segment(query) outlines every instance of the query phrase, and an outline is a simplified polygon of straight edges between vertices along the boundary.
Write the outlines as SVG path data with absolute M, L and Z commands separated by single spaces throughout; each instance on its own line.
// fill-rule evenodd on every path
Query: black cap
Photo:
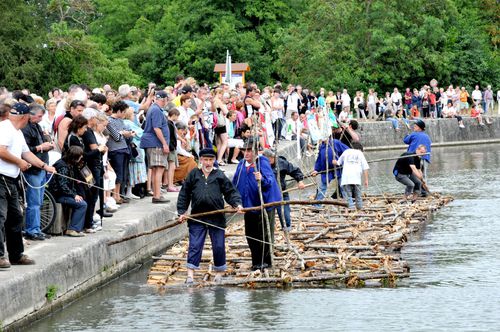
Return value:
M 161 90 L 160 90 L 155 93 L 155 98 L 160 99 L 164 99 L 168 97 L 168 95 L 165 91 Z
M 244 143 L 244 144 L 242 148 L 240 149 L 243 150 L 248 150 L 253 149 L 251 150 L 255 149 L 254 144 L 255 146 L 254 141 L 254 139 L 250 138 Z
M 214 150 L 210 148 L 203 148 L 199 153 L 199 157 L 211 157 L 215 158 L 216 156 L 216 154 Z
M 183 94 L 189 93 L 194 91 L 193 90 L 191 86 L 187 85 L 186 85 L 182 87 L 181 92 Z
M 425 128 L 426 126 L 424 121 L 419 119 L 419 121 L 418 119 L 415 123 L 415 125 L 417 125 L 420 129 L 425 130 Z
M 16 115 L 21 115 L 30 114 L 30 109 L 28 105 L 24 103 L 15 103 L 12 107 L 10 111 L 11 114 Z

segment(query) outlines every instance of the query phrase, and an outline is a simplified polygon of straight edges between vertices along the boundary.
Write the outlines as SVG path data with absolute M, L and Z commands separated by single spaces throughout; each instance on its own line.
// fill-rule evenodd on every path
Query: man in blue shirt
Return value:
M 233 183 L 241 195 L 243 207 L 257 207 L 263 204 L 272 202 L 281 201 L 281 193 L 268 158 L 264 156 L 258 156 L 256 149 L 257 143 L 254 147 L 254 141 L 250 138 L 241 149 L 244 150 L 244 158 L 239 162 L 233 179 Z M 274 226 L 275 220 L 275 207 L 270 207 L 265 210 L 263 216 L 261 210 L 246 212 L 244 216 L 245 224 L 245 233 L 252 257 L 252 270 L 263 269 L 271 266 L 271 249 L 270 245 L 273 241 Z M 271 239 L 269 239 L 265 220 L 266 216 L 268 218 L 271 236 Z M 261 188 L 264 202 L 261 202 L 259 192 L 259 181 Z
M 312 176 L 316 176 L 317 174 L 321 174 L 321 180 L 318 191 L 316 196 L 316 200 L 323 200 L 326 195 L 328 184 L 331 181 L 335 178 L 337 179 L 337 191 L 342 192 L 342 188 L 339 186 L 342 174 L 342 169 L 333 164 L 333 160 L 337 160 L 345 150 L 349 149 L 349 147 L 337 139 L 329 139 L 328 142 L 322 142 L 320 146 L 318 155 Z
M 404 137 L 403 142 L 408 145 L 407 152 L 416 153 L 417 148 L 421 145 L 425 146 L 427 154 L 421 156 L 422 161 L 423 159 L 422 170 L 424 180 L 427 180 L 427 168 L 431 161 L 431 145 L 432 143 L 430 138 L 425 131 L 426 126 L 424 121 L 419 119 L 415 123 L 413 127 L 414 131 L 410 134 Z M 422 196 L 427 196 L 427 193 L 422 189 Z
M 168 122 L 163 110 L 168 101 L 166 92 L 161 90 L 155 93 L 155 101 L 148 110 L 146 117 L 146 122 L 143 135 L 141 139 L 140 148 L 146 149 L 148 161 L 148 165 L 152 170 L 151 178 L 153 193 L 152 203 L 167 203 L 170 201 L 161 196 L 161 190 L 162 178 L 164 171 L 168 164 L 169 144 L 169 135 Z

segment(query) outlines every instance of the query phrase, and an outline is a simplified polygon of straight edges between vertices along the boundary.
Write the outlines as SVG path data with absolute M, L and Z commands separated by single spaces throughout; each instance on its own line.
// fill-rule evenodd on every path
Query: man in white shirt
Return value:
M 350 107 L 351 97 L 349 95 L 347 89 L 343 89 L 343 93 L 341 95 L 342 105 L 342 109 L 345 109 L 347 107 L 349 111 Z
M 30 109 L 25 103 L 15 103 L 10 112 L 9 119 L 5 120 L 0 123 L 0 229 L 4 228 L 4 232 L 0 231 L 0 269 L 4 268 L 8 268 L 12 265 L 30 265 L 36 263 L 25 254 L 22 235 L 22 229 L 23 215 L 20 209 L 19 202 L 19 194 L 17 188 L 18 177 L 21 171 L 25 171 L 31 167 L 37 167 L 51 173 L 55 172 L 54 168 L 47 165 L 30 151 L 27 145 L 21 129 L 26 126 L 30 118 Z M 9 260 L 5 256 L 4 242 L 7 242 L 7 247 L 9 255 Z
M 287 100 L 286 107 L 286 117 L 288 118 L 294 112 L 298 112 L 298 109 L 299 97 L 296 90 L 294 86 L 290 84 L 289 86 L 288 84 L 288 90 L 285 96 L 286 102 Z
M 480 90 L 478 85 L 476 85 L 475 88 L 475 90 L 473 91 L 471 96 L 476 106 L 476 107 L 481 104 L 482 96 L 482 94 Z
M 354 208 L 353 196 L 355 197 L 356 207 L 358 210 L 362 209 L 361 182 L 361 178 L 363 174 L 365 187 L 368 187 L 368 172 L 369 166 L 363 153 L 363 146 L 358 142 L 352 142 L 352 149 L 348 149 L 344 151 L 337 161 L 333 161 L 335 165 L 343 165 L 342 171 L 341 184 L 342 189 L 350 209 Z
M 391 95 L 391 100 L 393 105 L 393 109 L 395 110 L 399 110 L 401 108 L 402 104 L 402 96 L 400 92 L 399 92 L 397 88 L 394 88 L 393 92 Z

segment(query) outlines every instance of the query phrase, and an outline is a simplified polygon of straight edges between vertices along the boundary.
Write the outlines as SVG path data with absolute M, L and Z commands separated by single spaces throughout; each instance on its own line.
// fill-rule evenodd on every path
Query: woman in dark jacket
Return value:
M 88 129 L 88 121 L 83 115 L 75 116 L 69 126 L 69 130 L 68 136 L 64 145 L 64 151 L 67 151 L 70 146 L 77 146 L 83 149 L 83 159 L 80 167 L 91 167 L 94 159 L 99 158 L 100 153 L 99 150 L 91 149 L 88 143 L 83 139 Z M 93 219 L 95 204 L 97 197 L 94 197 L 94 192 L 87 186 L 82 186 L 84 190 L 82 195 L 87 205 L 84 228 L 86 233 L 95 233 L 93 226 Z
M 49 184 L 49 189 L 57 202 L 67 206 L 71 207 L 73 211 L 70 223 L 65 234 L 69 236 L 76 237 L 85 236 L 82 232 L 85 220 L 85 215 L 87 208 L 87 204 L 83 198 L 84 194 L 83 184 L 71 179 L 80 179 L 79 169 L 78 166 L 83 160 L 83 149 L 78 146 L 70 146 L 64 153 L 62 158 L 53 165 L 56 169 L 59 176 L 55 176 Z

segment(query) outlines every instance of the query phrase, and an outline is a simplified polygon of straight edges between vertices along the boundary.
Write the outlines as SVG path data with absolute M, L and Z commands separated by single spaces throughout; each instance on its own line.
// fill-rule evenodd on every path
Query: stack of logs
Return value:
M 409 234 L 417 231 L 429 218 L 432 212 L 451 201 L 452 197 L 435 194 L 409 203 L 402 196 L 387 194 L 376 196 L 365 196 L 363 211 L 353 211 L 343 207 L 325 205 L 320 208 L 309 206 L 292 207 L 292 229 L 288 234 L 288 241 L 281 229 L 277 218 L 274 251 L 274 267 L 263 271 L 251 271 L 251 257 L 244 233 L 243 221 L 232 222 L 226 230 L 227 274 L 217 285 L 248 287 L 352 287 L 375 286 L 395 286 L 398 279 L 408 277 L 410 269 L 407 263 L 401 257 L 401 249 Z M 154 258 L 154 263 L 149 274 L 148 283 L 166 288 L 183 287 L 186 276 L 186 262 L 188 243 L 186 238 L 172 247 L 162 256 Z M 212 255 L 209 239 L 207 237 L 200 270 L 195 273 L 195 287 L 213 286 Z

